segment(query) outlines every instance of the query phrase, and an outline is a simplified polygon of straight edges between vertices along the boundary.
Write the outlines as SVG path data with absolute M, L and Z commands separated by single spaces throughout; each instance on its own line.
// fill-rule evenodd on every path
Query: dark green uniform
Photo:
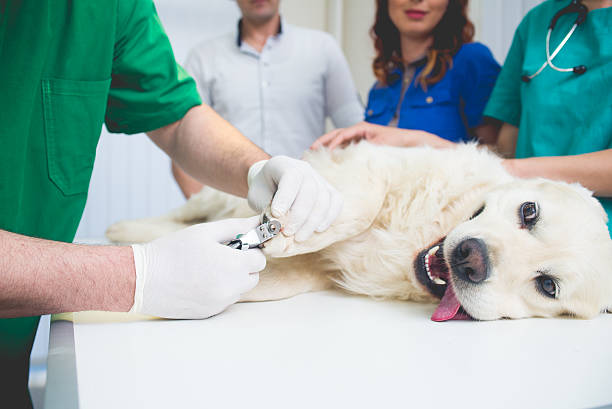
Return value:
M 111 132 L 136 133 L 155 129 L 181 119 L 190 108 L 200 103 L 194 82 L 176 63 L 170 46 L 151 0 L 0 0 L 0 228 L 25 235 L 68 242 L 72 241 L 84 208 L 98 140 L 103 121 Z M 27 379 L 29 355 L 39 317 L 0 320 L 0 407 L 28 406 Z

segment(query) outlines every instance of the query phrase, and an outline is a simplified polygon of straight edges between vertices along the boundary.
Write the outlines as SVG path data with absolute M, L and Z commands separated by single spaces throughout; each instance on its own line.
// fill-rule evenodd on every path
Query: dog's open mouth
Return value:
M 443 244 L 445 237 L 429 247 L 421 251 L 417 256 L 414 263 L 416 275 L 420 283 L 424 286 L 435 296 L 441 299 L 440 303 L 434 312 L 431 318 L 434 321 L 460 320 L 471 319 L 471 317 L 465 312 L 455 294 L 450 277 L 450 272 L 443 254 Z

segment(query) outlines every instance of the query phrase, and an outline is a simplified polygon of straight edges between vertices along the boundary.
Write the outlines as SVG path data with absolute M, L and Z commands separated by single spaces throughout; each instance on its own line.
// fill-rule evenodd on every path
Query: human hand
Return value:
M 350 127 L 336 129 L 318 138 L 310 147 L 311 150 L 316 150 L 322 147 L 326 147 L 332 150 L 339 146 L 343 147 L 351 143 L 358 142 L 363 139 L 372 139 L 376 133 L 373 128 L 375 126 L 365 121 L 356 124 Z
M 262 211 L 270 204 L 272 216 L 278 218 L 286 216 L 286 220 L 283 224 L 283 233 L 288 236 L 295 235 L 295 240 L 299 242 L 307 240 L 315 231 L 320 232 L 325 231 L 340 213 L 343 203 L 342 195 L 333 187 L 306 162 L 284 156 L 277 156 L 265 161 L 260 161 L 251 166 L 248 173 L 248 201 L 250 206 L 257 211 Z
M 233 249 L 221 243 L 231 240 L 238 234 L 247 232 L 259 224 L 259 217 L 245 219 L 230 219 L 209 223 L 199 224 L 160 238 L 150 243 L 132 245 L 136 270 L 136 287 L 133 306 L 130 311 L 159 317 L 184 319 L 195 318 L 206 318 L 219 313 L 239 300 L 240 296 L 257 285 L 259 278 L 258 272 L 265 268 L 266 260 L 260 249 L 240 250 Z
M 522 178 L 535 177 L 539 175 L 530 175 L 524 165 L 529 161 L 525 159 L 511 159 L 506 159 L 502 160 L 502 165 L 508 173 L 516 177 Z
M 431 134 L 417 130 L 400 129 L 392 127 L 377 125 L 366 122 L 362 122 L 347 128 L 341 128 L 330 132 L 320 137 L 311 145 L 310 149 L 315 150 L 325 146 L 331 150 L 337 147 L 344 147 L 351 143 L 355 143 L 364 140 L 376 144 L 394 146 L 416 146 L 428 143 Z

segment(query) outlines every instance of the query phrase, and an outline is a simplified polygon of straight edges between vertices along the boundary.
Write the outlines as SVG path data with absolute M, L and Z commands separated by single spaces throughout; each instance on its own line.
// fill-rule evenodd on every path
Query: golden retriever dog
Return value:
M 344 195 L 345 203 L 340 216 L 327 231 L 315 234 L 303 243 L 281 234 L 266 243 L 264 251 L 269 261 L 257 287 L 243 296 L 242 302 L 280 299 L 310 291 L 333 288 L 383 299 L 388 298 L 439 303 L 431 319 L 438 321 L 466 318 L 485 319 L 570 316 L 589 318 L 612 308 L 612 243 L 606 225 L 606 215 L 598 201 L 581 185 L 540 179 L 516 179 L 504 170 L 499 157 L 474 145 L 460 145 L 453 149 L 383 147 L 363 142 L 341 150 L 308 152 L 304 158 Z M 206 187 L 182 207 L 162 217 L 116 223 L 107 230 L 108 239 L 118 242 L 143 242 L 197 222 L 254 215 L 244 200 Z

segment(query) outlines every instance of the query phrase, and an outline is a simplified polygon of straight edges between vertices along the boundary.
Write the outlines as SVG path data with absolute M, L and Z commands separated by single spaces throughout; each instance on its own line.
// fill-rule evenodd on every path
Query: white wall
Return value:
M 518 25 L 523 16 L 532 8 L 544 0 L 470 0 L 470 15 L 476 26 L 476 40 L 484 43 L 489 46 L 500 65 L 504 60 L 513 37 L 514 31 Z M 547 26 L 549 22 L 542 22 L 543 27 Z
M 369 35 L 369 31 L 374 21 L 375 11 L 375 0 L 344 0 L 343 27 L 342 46 L 351 69 L 356 86 L 364 104 L 367 102 L 368 92 L 373 83 L 375 78 L 371 70 L 372 63 L 375 53 L 372 41 Z
M 98 147 L 98 153 L 90 187 L 89 197 L 82 220 L 77 233 L 77 239 L 102 237 L 107 226 L 121 219 L 153 216 L 163 213 L 183 203 L 183 199 L 170 174 L 168 158 L 143 135 L 112 135 L 103 130 Z M 281 9 L 286 20 L 294 24 L 329 31 L 336 36 L 344 50 L 359 92 L 364 102 L 374 79 L 370 67 L 374 53 L 368 31 L 373 22 L 376 0 L 282 0 Z M 233 0 L 155 0 L 162 21 L 173 45 L 178 61 L 184 61 L 188 50 L 198 42 L 222 32 L 232 30 L 240 12 Z M 511 42 L 513 33 L 521 18 L 530 8 L 542 0 L 472 0 L 470 13 L 476 25 L 476 39 L 488 45 L 501 64 Z

